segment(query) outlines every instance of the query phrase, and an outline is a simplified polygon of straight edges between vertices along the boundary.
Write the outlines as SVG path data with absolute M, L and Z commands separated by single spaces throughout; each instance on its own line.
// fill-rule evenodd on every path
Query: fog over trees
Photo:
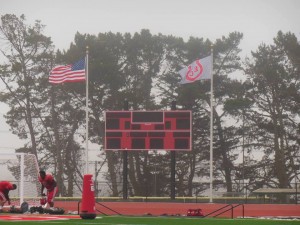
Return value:
M 85 114 L 85 83 L 69 83 L 58 85 L 49 84 L 48 80 L 50 69 L 59 64 L 71 64 L 84 57 L 89 45 L 89 140 L 99 146 L 100 165 L 95 172 L 95 179 L 102 174 L 109 187 L 109 195 L 114 196 L 122 196 L 122 151 L 103 151 L 104 123 L 104 110 L 122 110 L 125 98 L 129 101 L 129 109 L 134 110 L 170 110 L 172 100 L 176 100 L 178 110 L 192 110 L 192 151 L 176 152 L 176 195 L 183 196 L 201 195 L 208 185 L 209 178 L 210 126 L 210 80 L 203 80 L 184 85 L 178 84 L 180 78 L 178 71 L 195 60 L 210 55 L 213 46 L 214 105 L 213 109 L 214 175 L 214 188 L 232 192 L 243 191 L 245 185 L 239 186 L 241 180 L 247 183 L 247 190 L 252 191 L 261 187 L 290 188 L 295 182 L 300 163 L 299 153 L 300 135 L 299 117 L 300 99 L 300 44 L 294 33 L 279 31 L 271 45 L 262 44 L 253 49 L 250 57 L 244 59 L 240 58 L 242 33 L 235 31 L 214 41 L 200 37 L 191 37 L 186 42 L 180 37 L 161 34 L 153 35 L 150 30 L 145 29 L 135 33 L 100 33 L 96 35 L 77 33 L 66 51 L 56 50 L 50 38 L 43 34 L 44 25 L 39 21 L 33 24 L 27 24 L 25 16 L 6 14 L 1 17 L 0 33 L 1 41 L 1 52 L 5 59 L 0 62 L 0 80 L 6 88 L 0 94 L 0 101 L 8 105 L 9 110 L 5 116 L 6 121 L 13 133 L 27 142 L 24 146 L 15 151 L 32 153 L 37 156 L 40 167 L 50 171 L 55 175 L 62 196 L 73 196 L 75 188 L 80 189 L 84 170 Z M 128 173 L 129 195 L 134 196 L 170 196 L 170 152 L 142 151 L 129 151 L 128 156 Z

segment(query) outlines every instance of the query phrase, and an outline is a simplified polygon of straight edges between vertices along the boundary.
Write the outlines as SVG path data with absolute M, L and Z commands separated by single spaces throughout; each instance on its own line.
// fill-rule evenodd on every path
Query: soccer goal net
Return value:
M 38 196 L 39 196 L 41 186 L 38 180 L 39 169 L 36 157 L 32 154 L 20 153 L 0 153 L 0 181 L 9 181 L 12 183 L 17 185 L 17 190 L 10 190 L 9 194 L 11 201 L 11 205 L 20 206 L 23 202 L 27 202 L 30 205 L 36 205 L 39 200 Z

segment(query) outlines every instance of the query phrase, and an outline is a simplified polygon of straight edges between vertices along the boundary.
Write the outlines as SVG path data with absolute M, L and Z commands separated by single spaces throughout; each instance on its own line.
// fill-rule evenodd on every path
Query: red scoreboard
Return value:
M 104 149 L 107 150 L 191 150 L 191 139 L 192 135 L 191 128 L 191 111 L 181 110 L 174 111 L 105 111 L 105 142 Z

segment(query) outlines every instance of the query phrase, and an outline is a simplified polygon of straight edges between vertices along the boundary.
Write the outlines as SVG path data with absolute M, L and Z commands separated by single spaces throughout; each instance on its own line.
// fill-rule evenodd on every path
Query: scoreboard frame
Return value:
M 189 110 L 156 111 L 144 111 L 125 110 L 121 111 L 105 111 L 105 127 L 104 146 L 104 150 L 162 150 L 171 151 L 175 150 L 188 151 L 192 150 L 192 112 Z

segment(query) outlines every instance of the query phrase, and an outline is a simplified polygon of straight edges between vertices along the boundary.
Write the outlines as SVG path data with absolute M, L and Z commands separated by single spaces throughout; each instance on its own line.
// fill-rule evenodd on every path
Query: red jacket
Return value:
M 7 181 L 0 181 L 0 190 L 1 192 L 13 190 L 13 184 Z
M 48 191 L 52 191 L 56 186 L 56 181 L 55 181 L 53 176 L 49 174 L 46 174 L 45 178 L 43 180 L 39 175 L 39 181 Z
M 2 192 L 7 200 L 10 201 L 9 195 L 9 191 L 14 189 L 13 186 L 13 184 L 7 181 L 0 181 L 0 192 Z

